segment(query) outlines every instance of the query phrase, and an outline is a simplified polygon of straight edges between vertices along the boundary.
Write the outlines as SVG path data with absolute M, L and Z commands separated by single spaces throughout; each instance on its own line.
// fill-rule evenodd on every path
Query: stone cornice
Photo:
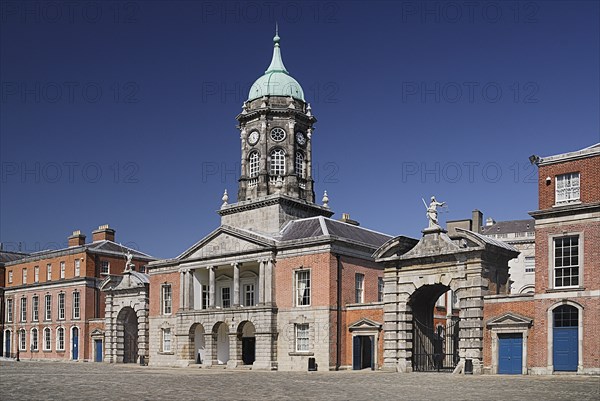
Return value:
M 593 203 L 587 203 L 567 205 L 556 207 L 549 209 L 538 210 L 529 212 L 529 213 L 535 220 L 546 218 L 557 217 L 587 213 L 600 212 L 600 202 Z
M 257 209 L 260 208 L 279 204 L 292 205 L 299 208 L 315 212 L 316 210 L 321 216 L 330 217 L 335 213 L 329 209 L 322 206 L 297 199 L 281 194 L 275 194 L 253 200 L 243 201 L 228 205 L 217 211 L 220 216 L 228 215 L 244 211 Z

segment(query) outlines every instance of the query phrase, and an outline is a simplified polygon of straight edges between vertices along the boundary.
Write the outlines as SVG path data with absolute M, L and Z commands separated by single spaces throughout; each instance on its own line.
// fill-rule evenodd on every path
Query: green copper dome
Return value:
M 263 76 L 257 79 L 252 86 L 249 93 L 248 100 L 249 101 L 265 96 L 273 95 L 274 96 L 289 96 L 304 101 L 304 95 L 301 85 L 289 74 L 284 65 L 281 56 L 281 52 L 279 43 L 280 38 L 277 33 L 274 39 L 274 49 L 271 63 Z

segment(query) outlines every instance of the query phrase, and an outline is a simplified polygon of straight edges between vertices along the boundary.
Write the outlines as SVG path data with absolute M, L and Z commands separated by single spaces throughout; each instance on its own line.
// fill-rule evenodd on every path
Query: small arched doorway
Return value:
M 452 313 L 453 302 L 444 302 L 442 307 L 437 306 L 439 297 L 445 297 L 450 288 L 442 284 L 433 284 L 420 287 L 410 296 L 408 304 L 412 312 L 413 335 L 412 340 L 412 365 L 413 371 L 453 371 L 459 362 L 458 349 L 459 334 L 458 327 L 458 318 Z
M 230 349 L 229 348 L 229 332 L 227 324 L 223 322 L 219 322 L 213 327 L 213 332 L 216 336 L 216 354 L 217 364 L 221 365 L 226 364 L 229 360 Z
M 205 344 L 205 331 L 203 325 L 199 323 L 192 325 L 190 330 L 190 334 L 193 342 L 192 346 L 193 353 L 193 357 L 196 364 L 200 364 L 204 363 L 206 355 Z
M 72 342 L 71 346 L 72 354 L 72 360 L 78 360 L 79 352 L 79 346 L 78 348 L 79 340 L 79 329 L 76 327 L 72 327 L 71 332 L 71 336 Z
M 124 307 L 119 313 L 117 317 L 117 332 L 120 337 L 122 332 L 123 343 L 122 356 L 123 363 L 133 363 L 137 362 L 138 352 L 138 318 L 135 311 L 130 307 Z
M 4 351 L 5 349 L 4 356 L 7 357 L 11 357 L 11 332 L 10 330 L 6 330 L 5 333 L 5 338 Z
M 252 322 L 248 321 L 243 321 L 238 327 L 237 333 L 238 335 L 238 339 L 241 339 L 242 353 L 242 360 L 244 365 L 252 365 L 255 360 L 255 351 L 256 345 L 255 332 L 255 327 Z
M 577 308 L 571 305 L 564 305 L 556 307 L 552 312 L 553 318 L 553 363 L 555 371 L 577 371 L 579 354 L 578 349 L 578 340 L 579 312 Z

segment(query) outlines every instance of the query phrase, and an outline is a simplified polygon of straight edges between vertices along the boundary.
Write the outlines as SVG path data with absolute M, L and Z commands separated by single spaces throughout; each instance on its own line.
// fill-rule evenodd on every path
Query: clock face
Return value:
M 252 131 L 254 132 L 251 132 L 248 138 L 248 142 L 252 145 L 254 145 L 258 142 L 259 138 L 259 133 L 256 131 Z
M 306 143 L 306 139 L 305 135 L 301 132 L 297 132 L 296 135 L 296 139 L 298 143 L 298 144 L 303 145 Z

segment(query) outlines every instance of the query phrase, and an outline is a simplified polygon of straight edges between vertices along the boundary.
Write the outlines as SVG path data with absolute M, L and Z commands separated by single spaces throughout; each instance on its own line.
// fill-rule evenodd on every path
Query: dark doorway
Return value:
M 102 362 L 103 358 L 103 353 L 102 340 L 96 339 L 95 341 L 94 339 L 95 347 L 95 362 Z
M 138 355 L 138 319 L 134 309 L 127 307 L 122 309 L 117 318 L 118 325 L 118 329 L 122 329 L 123 337 L 123 363 L 136 363 Z
M 77 327 L 72 328 L 72 359 L 74 360 L 78 360 L 78 351 L 79 335 L 79 331 Z
M 458 317 L 452 315 L 454 311 L 445 308 L 453 308 L 453 303 L 446 302 L 443 308 L 436 307 L 437 300 L 451 288 L 441 284 L 425 285 L 416 290 L 411 296 L 409 302 L 413 316 L 412 323 L 413 327 L 412 344 L 412 371 L 436 372 L 452 372 L 459 362 L 458 348 L 459 338 L 459 324 Z M 438 313 L 442 312 L 442 319 L 435 317 L 434 307 Z
M 244 364 L 249 365 L 253 364 L 255 360 L 255 337 L 248 337 L 246 338 L 242 338 L 242 359 Z
M 375 369 L 374 357 L 375 355 L 375 345 L 374 336 L 353 336 L 353 370 L 360 370 L 368 368 Z
M 238 327 L 238 340 L 242 339 L 241 340 L 242 361 L 244 365 L 251 365 L 255 362 L 256 348 L 256 339 L 255 334 L 256 332 L 255 327 L 252 322 L 248 321 L 243 321 Z

